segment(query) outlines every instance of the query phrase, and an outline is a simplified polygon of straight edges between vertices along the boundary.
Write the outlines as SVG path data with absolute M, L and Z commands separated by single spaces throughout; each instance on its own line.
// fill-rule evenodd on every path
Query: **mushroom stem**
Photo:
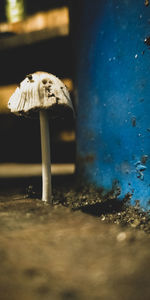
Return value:
M 50 149 L 50 140 L 49 125 L 47 112 L 43 110 L 42 110 L 39 112 L 40 116 L 40 123 L 41 139 L 41 143 L 42 161 L 42 201 L 49 202 L 51 205 L 52 203 L 52 197 L 51 178 L 51 168 Z

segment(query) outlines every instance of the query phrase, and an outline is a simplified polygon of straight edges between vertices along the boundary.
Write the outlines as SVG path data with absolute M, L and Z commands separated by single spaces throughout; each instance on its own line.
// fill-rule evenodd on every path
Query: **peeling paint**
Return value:
M 148 168 L 144 165 L 143 165 L 141 161 L 139 161 L 135 163 L 137 175 L 137 178 L 141 179 L 139 180 L 144 180 L 144 173 L 143 172 Z

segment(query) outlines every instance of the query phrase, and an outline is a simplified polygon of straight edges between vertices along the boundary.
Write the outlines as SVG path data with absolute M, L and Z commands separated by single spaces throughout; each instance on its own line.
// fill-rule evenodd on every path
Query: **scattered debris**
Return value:
M 123 228 L 128 227 L 144 231 L 147 233 L 150 233 L 150 211 L 145 212 L 141 208 L 138 200 L 136 201 L 134 207 L 131 203 L 131 197 L 132 196 L 128 195 L 121 201 L 116 198 L 109 198 L 109 196 L 105 198 L 102 197 L 102 190 L 96 189 L 92 186 L 85 186 L 80 187 L 72 186 L 69 191 L 63 186 L 59 191 L 55 190 L 54 193 L 54 205 L 62 204 L 62 205 L 67 207 L 74 211 L 79 210 L 87 214 L 99 217 L 100 221 L 104 223 L 110 224 L 117 224 L 123 226 Z

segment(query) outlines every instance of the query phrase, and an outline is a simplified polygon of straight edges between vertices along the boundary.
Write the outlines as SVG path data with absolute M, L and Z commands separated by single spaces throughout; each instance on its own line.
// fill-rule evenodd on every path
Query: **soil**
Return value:
M 99 300 L 150 300 L 150 287 L 149 283 L 150 271 L 150 221 L 149 212 L 142 211 L 137 202 L 135 207 L 131 207 L 128 198 L 121 202 L 116 199 L 102 199 L 100 191 L 91 186 L 86 187 L 74 185 L 74 178 L 69 177 L 53 178 L 53 206 L 42 203 L 40 194 L 41 186 L 40 179 L 0 180 L 0 187 L 0 266 L 0 300 L 28 300 L 43 299 L 82 300 L 86 299 Z

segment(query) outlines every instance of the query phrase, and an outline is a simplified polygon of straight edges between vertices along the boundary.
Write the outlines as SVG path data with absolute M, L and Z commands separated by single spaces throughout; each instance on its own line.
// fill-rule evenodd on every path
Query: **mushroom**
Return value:
M 73 111 L 72 103 L 67 89 L 63 82 L 55 76 L 49 73 L 45 72 L 37 72 L 27 75 L 26 77 L 20 84 L 10 98 L 8 104 L 8 108 L 14 113 L 20 116 L 35 116 L 39 112 L 40 121 L 41 141 L 42 163 L 42 200 L 46 202 L 52 203 L 51 173 L 51 169 L 50 148 L 50 137 L 48 117 L 57 114 L 64 112 L 63 108 Z

